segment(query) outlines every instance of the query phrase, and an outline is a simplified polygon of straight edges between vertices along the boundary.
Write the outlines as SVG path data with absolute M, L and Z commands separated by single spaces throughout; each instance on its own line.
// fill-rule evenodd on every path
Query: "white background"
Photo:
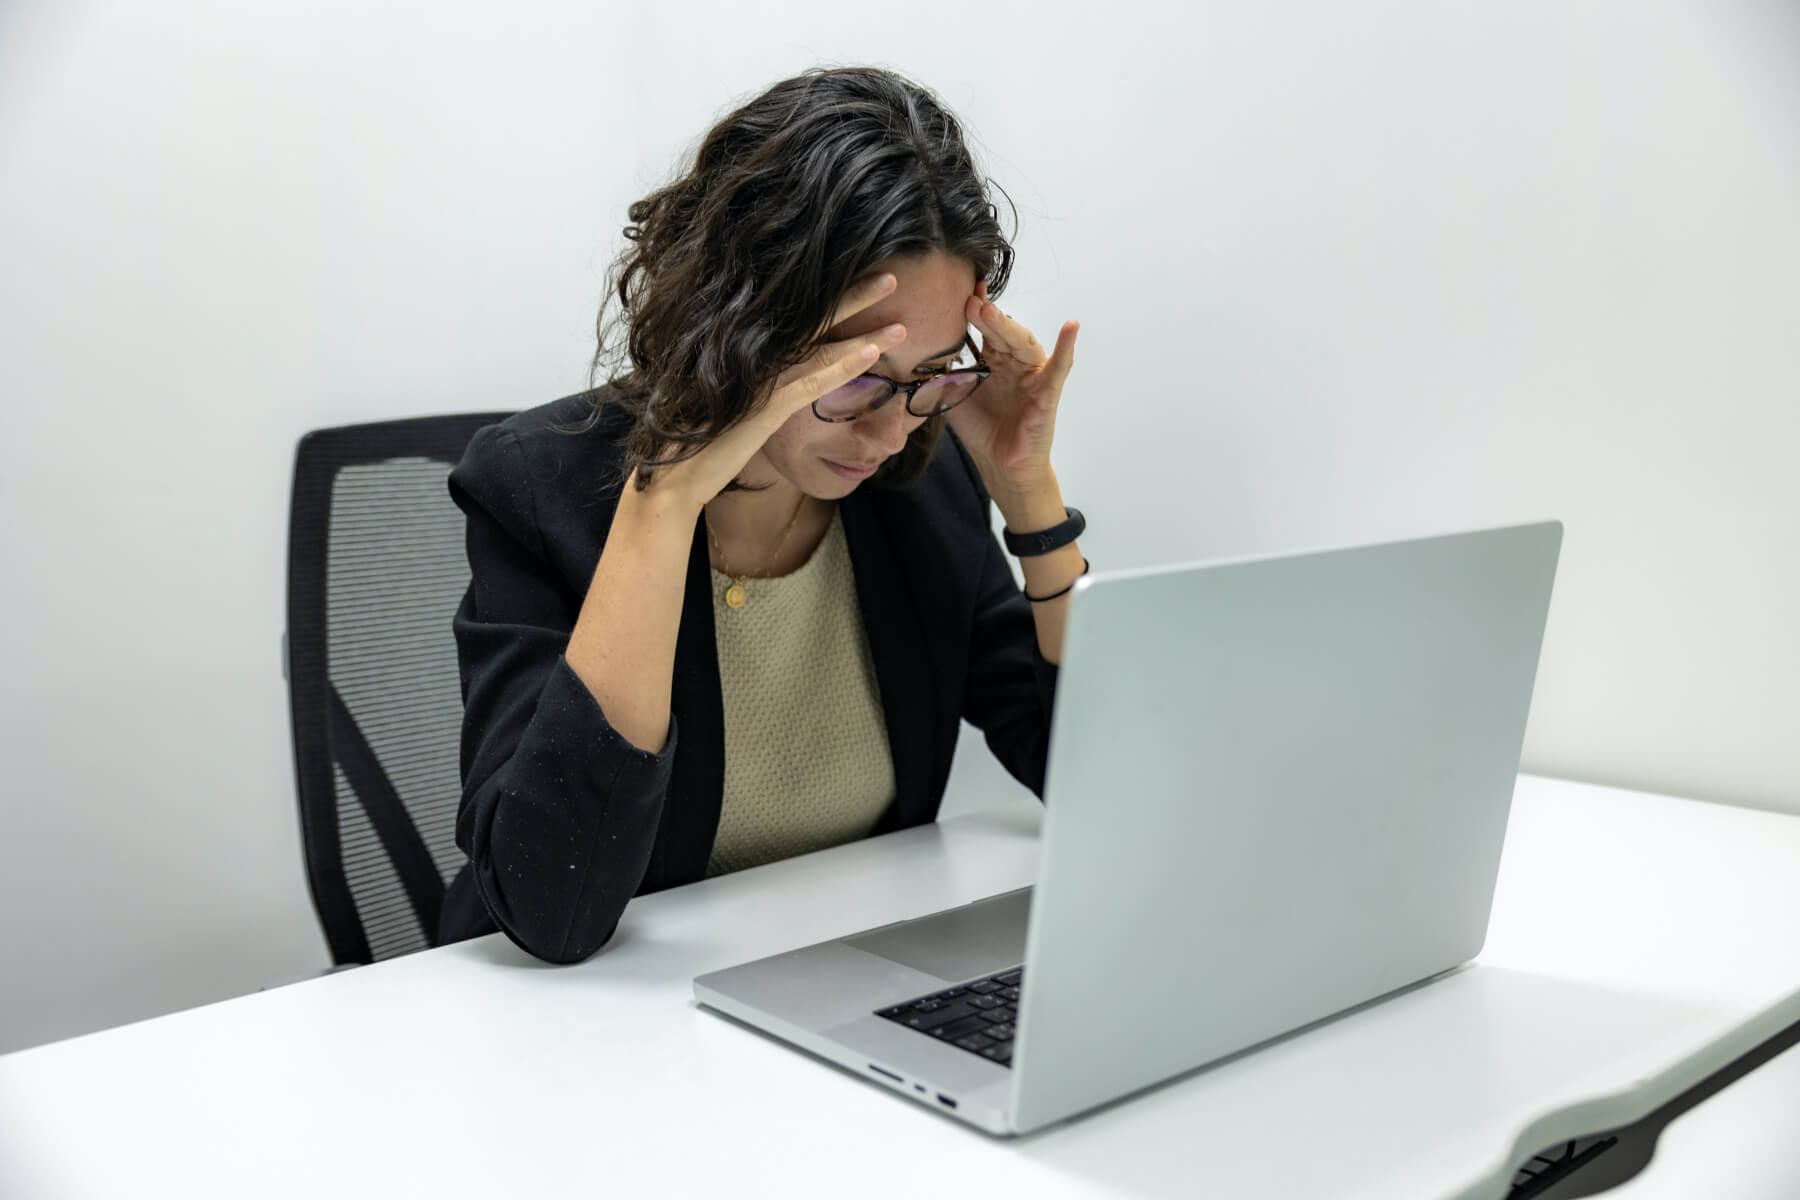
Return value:
M 1556 516 L 1568 527 L 1524 761 L 1538 772 L 1800 812 L 1800 564 L 1800 12 L 1784 0 L 1328 4 L 643 4 L 145 3 L 12 0 L 0 9 L 0 509 L 0 697 L 1 1051 L 224 997 L 325 965 L 302 875 L 280 661 L 287 491 L 294 442 L 307 428 L 410 414 L 528 407 L 585 387 L 593 315 L 626 210 L 732 101 L 818 62 L 888 64 L 939 90 L 1020 207 L 1019 267 L 1005 306 L 1048 337 L 1066 316 L 1085 323 L 1057 441 L 1064 491 L 1093 522 L 1083 547 L 1105 567 L 1268 551 Z M 973 738 L 961 776 L 989 771 Z

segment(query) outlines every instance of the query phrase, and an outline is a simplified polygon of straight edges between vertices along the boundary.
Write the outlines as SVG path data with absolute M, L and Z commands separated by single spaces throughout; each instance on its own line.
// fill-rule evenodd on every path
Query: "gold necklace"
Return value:
M 725 593 L 725 604 L 733 610 L 744 608 L 748 598 L 744 585 L 751 576 L 747 574 L 741 575 L 733 573 L 730 568 L 709 517 L 705 521 L 712 547 L 719 558 L 721 571 L 733 580 Z M 806 497 L 803 493 L 769 562 L 770 567 L 779 559 L 781 553 L 792 534 L 804 506 Z

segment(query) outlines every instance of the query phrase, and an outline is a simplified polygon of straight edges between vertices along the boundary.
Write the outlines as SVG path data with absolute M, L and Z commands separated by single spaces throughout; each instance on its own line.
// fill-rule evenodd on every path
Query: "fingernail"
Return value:
M 898 339 L 905 338 L 906 330 L 903 324 L 896 323 L 889 326 L 884 330 L 885 334 L 891 337 Z

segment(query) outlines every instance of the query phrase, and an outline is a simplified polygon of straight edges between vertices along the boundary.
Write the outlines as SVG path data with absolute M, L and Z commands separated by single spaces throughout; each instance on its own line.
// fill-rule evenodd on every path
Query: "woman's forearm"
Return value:
M 596 699 L 611 726 L 630 743 L 653 754 L 663 749 L 669 730 L 674 659 L 692 543 L 699 515 L 678 497 L 654 487 L 641 491 L 628 479 L 565 654 L 570 667 Z
M 1069 601 L 1067 589 L 1083 570 L 1084 559 L 1078 546 L 1072 543 L 1048 554 L 1020 558 L 1027 596 L 1045 596 L 1064 592 L 1055 599 L 1031 603 L 1040 655 L 1050 663 L 1060 663 Z M 1052 472 L 1028 491 L 1013 491 L 1003 486 L 989 489 L 1008 528 L 1022 532 L 1047 529 L 1063 522 L 1067 515 L 1056 478 Z

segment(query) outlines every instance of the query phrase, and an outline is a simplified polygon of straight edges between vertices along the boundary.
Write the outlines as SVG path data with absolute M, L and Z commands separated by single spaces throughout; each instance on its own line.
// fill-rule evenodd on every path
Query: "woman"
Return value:
M 628 366 L 608 385 L 523 413 L 477 433 L 449 483 L 468 520 L 469 590 L 455 618 L 465 704 L 458 842 L 471 859 L 447 892 L 439 937 L 447 942 L 500 928 L 535 957 L 578 962 L 607 942 L 631 896 L 934 819 L 962 718 L 978 726 L 1009 771 L 1041 795 L 1051 703 L 1069 588 L 1086 568 L 1049 462 L 1055 414 L 1078 328 L 1065 324 L 1052 352 L 995 306 L 1013 258 L 956 122 L 927 92 L 888 71 L 813 71 L 777 85 L 723 119 L 703 140 L 687 173 L 630 208 L 629 245 L 615 266 L 616 318 L 602 310 L 596 378 L 622 330 Z M 998 504 L 1027 583 L 1023 596 L 991 531 L 989 501 Z

